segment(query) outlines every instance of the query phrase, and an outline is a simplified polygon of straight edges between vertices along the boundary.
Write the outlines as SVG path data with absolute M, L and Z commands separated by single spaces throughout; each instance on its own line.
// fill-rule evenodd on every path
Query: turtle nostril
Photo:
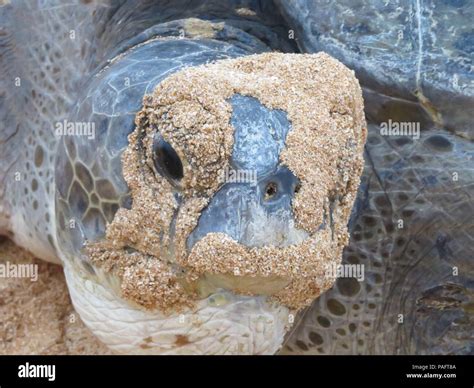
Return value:
M 268 200 L 275 196 L 277 192 L 277 187 L 276 183 L 272 182 L 268 183 L 265 189 L 265 195 L 264 199 L 267 200 Z
M 298 193 L 299 192 L 301 188 L 301 184 L 299 183 L 298 182 L 295 186 L 294 191 L 294 193 Z

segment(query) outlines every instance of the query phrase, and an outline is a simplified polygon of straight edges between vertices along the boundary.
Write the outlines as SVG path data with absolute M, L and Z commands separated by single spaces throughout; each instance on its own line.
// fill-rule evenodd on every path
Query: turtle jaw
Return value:
M 84 276 L 80 271 L 76 271 L 73 266 L 66 264 L 64 270 L 73 305 L 88 328 L 114 352 L 125 354 L 240 354 L 275 354 L 281 347 L 289 325 L 290 310 L 282 305 L 268 302 L 267 298 L 262 296 L 240 296 L 228 291 L 221 290 L 197 302 L 194 307 L 166 314 L 156 310 L 150 311 L 133 306 L 119 297 L 109 288 Z

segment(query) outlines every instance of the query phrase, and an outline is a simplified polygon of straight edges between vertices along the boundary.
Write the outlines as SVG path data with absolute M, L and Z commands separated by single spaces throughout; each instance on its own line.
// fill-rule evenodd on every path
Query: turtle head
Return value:
M 231 107 L 232 114 L 227 127 L 232 136 L 222 133 L 222 142 L 217 143 L 199 132 L 190 140 L 194 143 L 202 141 L 196 155 L 191 155 L 187 143 L 179 140 L 181 136 L 160 132 L 157 127 L 154 133 L 151 152 L 155 177 L 165 181 L 172 187 L 178 208 L 173 219 L 171 239 L 183 242 L 178 248 L 185 251 L 182 260 L 189 260 L 194 248 L 198 249 L 212 239 L 223 238 L 246 249 L 266 247 L 280 248 L 300 243 L 309 236 L 305 230 L 296 228 L 292 205 L 295 192 L 299 190 L 300 184 L 293 172 L 280 160 L 280 153 L 285 147 L 285 141 L 291 125 L 284 111 L 265 107 L 257 98 L 235 94 L 224 102 Z M 270 295 L 284 288 L 290 281 L 284 276 L 272 276 L 262 281 L 261 275 L 244 276 L 245 269 L 234 266 L 220 272 L 205 270 L 199 274 L 199 282 L 193 282 L 202 298 L 220 288 L 256 294 Z M 181 209 L 191 208 L 197 205 L 196 197 L 200 199 L 192 226 L 183 238 L 180 225 L 176 225 Z M 213 265 L 219 260 L 213 257 L 209 264 Z M 212 177 L 207 175 L 213 168 L 216 173 Z M 227 147 L 231 149 L 229 157 L 229 152 L 221 153 Z M 230 145 L 225 144 L 226 139 L 230 141 Z M 173 250 L 176 254 L 176 243 Z
M 229 338 L 233 352 L 274 352 L 281 344 L 292 315 L 330 287 L 335 279 L 328 275 L 328 267 L 340 261 L 342 250 L 348 239 L 347 224 L 363 163 L 362 152 L 366 134 L 361 93 L 356 79 L 348 69 L 327 55 L 294 55 L 273 53 L 220 61 L 209 65 L 186 68 L 162 80 L 144 99 L 124 148 L 119 152 L 120 174 L 126 186 L 114 211 L 96 234 L 86 216 L 82 218 L 78 229 L 83 231 L 79 254 L 88 274 L 74 264 L 65 265 L 75 307 L 87 317 L 91 299 L 100 294 L 101 311 L 128 311 L 119 318 L 143 335 L 140 350 L 157 352 L 176 351 L 212 351 L 201 348 L 212 338 L 224 348 L 224 338 Z M 56 200 L 67 209 L 79 208 L 69 189 L 70 201 Z M 172 325 L 174 336 L 171 341 L 159 328 Z M 80 277 L 95 280 L 97 285 L 92 293 Z M 111 342 L 111 333 L 94 331 L 106 342 Z M 219 320 L 225 322 L 222 332 L 214 324 Z M 101 185 L 96 178 L 91 185 L 96 191 Z M 105 171 L 96 154 L 97 169 Z M 71 147 L 65 142 L 62 147 L 67 153 Z M 145 342 L 145 332 L 154 334 Z M 264 336 L 255 337 L 260 330 Z

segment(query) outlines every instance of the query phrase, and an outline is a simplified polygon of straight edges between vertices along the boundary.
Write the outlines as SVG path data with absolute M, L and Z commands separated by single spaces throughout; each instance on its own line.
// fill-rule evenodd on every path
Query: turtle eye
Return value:
M 167 142 L 160 136 L 156 136 L 154 140 L 153 145 L 153 155 L 154 165 L 158 173 L 170 180 L 174 181 L 178 181 L 183 178 L 183 166 L 181 161 L 178 155 L 172 146 Z

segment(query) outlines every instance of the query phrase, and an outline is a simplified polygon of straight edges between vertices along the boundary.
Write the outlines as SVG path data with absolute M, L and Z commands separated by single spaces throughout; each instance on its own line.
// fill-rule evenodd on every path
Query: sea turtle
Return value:
M 16 2 L 0 7 L 0 60 L 3 73 L 0 80 L 0 179 L 0 230 L 41 258 L 63 263 L 74 305 L 87 325 L 115 351 L 143 353 L 271 353 L 280 349 L 285 329 L 296 319 L 283 348 L 283 353 L 472 353 L 472 264 L 470 260 L 472 234 L 472 132 L 467 108 L 472 106 L 472 31 L 467 30 L 472 5 L 463 1 L 443 1 L 431 6 L 422 1 L 388 1 L 364 7 L 345 1 L 177 1 L 148 1 Z M 173 320 L 142 308 L 157 302 L 136 291 L 170 271 L 154 272 L 147 261 L 138 261 L 137 244 L 148 250 L 142 225 L 152 224 L 159 215 L 131 195 L 133 172 L 122 163 L 131 143 L 139 145 L 137 128 L 143 127 L 145 149 L 155 151 L 156 165 L 149 167 L 176 189 L 187 169 L 178 141 L 161 136 L 151 137 L 145 130 L 159 124 L 165 127 L 169 111 L 157 116 L 160 94 L 141 101 L 159 85 L 171 101 L 177 80 L 184 84 L 176 93 L 186 93 L 185 78 L 172 78 L 189 67 L 188 77 L 210 75 L 196 65 L 227 58 L 243 58 L 241 69 L 247 67 L 246 56 L 277 51 L 285 53 L 314 52 L 326 51 L 356 70 L 364 89 L 369 130 L 362 181 L 350 222 L 351 240 L 343 255 L 343 264 L 363 264 L 365 279 L 342 278 L 296 318 L 287 309 L 267 304 L 264 297 L 242 296 L 223 290 L 205 298 L 208 318 L 205 335 L 195 342 L 193 327 L 203 325 L 185 313 L 174 313 Z M 248 244 L 278 243 L 277 230 L 295 244 L 306 237 L 292 229 L 287 211 L 279 221 L 266 217 L 245 235 L 232 220 L 251 218 L 257 211 L 242 216 L 239 205 L 230 205 L 225 201 L 256 195 L 282 196 L 279 205 L 268 210 L 288 210 L 300 183 L 292 171 L 280 166 L 275 170 L 291 121 L 284 109 L 272 109 L 260 99 L 238 93 L 230 99 L 235 130 L 234 164 L 272 170 L 272 182 L 260 181 L 246 193 L 246 185 L 232 186 L 216 194 L 201 213 L 200 224 L 186 241 L 190 248 L 211 232 L 220 232 Z M 144 205 L 134 225 L 119 236 L 135 243 L 123 250 L 134 265 L 121 267 L 102 254 L 110 251 L 129 213 L 138 202 Z M 420 123 L 419 136 L 397 136 L 382 132 L 380 124 L 403 122 Z M 221 138 L 208 138 L 200 144 L 188 143 L 188 148 L 217 144 L 216 155 L 225 153 L 225 132 Z M 255 287 L 281 287 L 279 279 L 257 278 L 259 284 L 245 283 L 246 292 Z M 249 124 L 263 129 L 269 122 L 273 128 L 256 138 L 247 134 Z M 55 136 L 54 130 L 65 131 L 72 122 L 76 136 Z M 441 14 L 456 14 L 456 27 L 448 26 Z M 230 279 L 213 278 L 212 283 L 231 289 Z M 127 290 L 128 303 L 117 296 L 116 289 Z M 142 162 L 129 151 L 129 167 Z M 330 208 L 320 229 L 331 223 Z M 191 101 L 176 111 L 193 111 Z M 121 285 L 107 270 L 119 271 Z M 105 237 L 109 225 L 116 225 L 115 232 Z M 177 221 L 169 225 L 175 232 L 180 225 Z M 123 278 L 131 284 L 123 289 Z

